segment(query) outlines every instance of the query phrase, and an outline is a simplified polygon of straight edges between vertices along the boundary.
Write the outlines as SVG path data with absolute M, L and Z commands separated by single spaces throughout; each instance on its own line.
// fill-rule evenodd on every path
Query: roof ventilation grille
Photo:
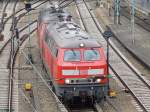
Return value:
M 71 21 L 72 16 L 70 15 L 63 15 L 62 14 L 58 15 L 58 17 L 60 22 L 65 21 Z

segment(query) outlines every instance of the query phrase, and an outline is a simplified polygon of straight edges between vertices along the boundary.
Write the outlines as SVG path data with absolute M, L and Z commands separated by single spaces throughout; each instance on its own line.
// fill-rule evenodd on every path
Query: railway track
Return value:
M 116 47 L 111 40 L 109 40 L 110 48 L 111 46 L 110 53 L 111 57 L 110 58 L 110 64 L 109 66 L 113 72 L 120 80 L 123 84 L 125 86 L 129 89 L 131 93 L 144 111 L 149 112 L 150 110 L 150 104 L 149 106 L 150 96 L 149 94 L 150 90 L 149 81 L 146 80 L 137 69 L 132 66 L 132 65 L 122 54 Z M 99 41 L 100 39 L 100 41 L 105 48 L 106 48 L 106 42 L 104 38 L 102 37 L 101 33 L 104 32 L 103 30 L 97 21 L 96 18 L 92 12 L 92 11 L 89 10 L 89 5 L 86 3 L 84 4 L 80 2 L 84 2 L 81 0 L 82 1 L 77 0 L 80 12 L 82 17 L 81 18 L 85 17 L 90 19 L 83 19 L 84 24 L 86 24 L 86 28 L 91 34 L 96 36 Z M 88 23 L 91 23 L 89 27 Z M 92 28 L 92 29 L 89 28 L 93 27 Z
M 150 32 L 150 28 L 149 30 L 150 26 L 150 18 L 148 18 L 148 15 L 141 14 L 143 13 L 141 12 L 137 12 L 136 10 L 135 17 L 135 24 L 139 25 L 141 27 L 147 31 Z M 123 16 L 130 20 L 131 19 L 130 16 L 131 18 L 130 10 L 126 2 L 125 1 L 123 2 L 122 3 L 120 7 L 121 7 L 121 12 L 122 16 Z
M 89 106 L 85 105 L 82 109 L 82 105 L 81 107 L 82 104 L 72 105 L 75 106 L 75 107 L 68 108 L 68 111 L 71 112 L 103 112 L 102 108 L 100 106 L 96 101 L 93 105 L 92 103 L 91 106 Z M 82 25 L 82 29 L 85 29 L 83 30 L 88 31 L 87 27 L 84 27 L 87 25 L 83 22 L 83 18 L 86 18 L 82 16 L 79 6 L 77 5 L 81 4 L 77 2 L 79 1 L 75 0 L 74 2 L 77 10 L 76 10 L 79 16 L 80 22 L 81 27 Z
M 87 104 L 81 104 L 83 103 L 79 104 L 81 103 L 75 104 L 71 105 L 73 106 L 68 107 L 68 112 L 103 112 L 103 111 L 99 105 L 99 104 L 95 102 L 94 104 L 89 104 L 91 105 Z
M 4 26 L 3 25 L 4 17 L 6 16 L 6 12 L 5 12 L 10 1 L 11 0 L 8 0 L 4 2 L 3 0 L 3 2 L 4 7 L 1 8 L 3 8 L 2 11 L 1 19 L 0 26 L 0 32 L 2 32 Z M 4 4 L 5 2 L 5 6 Z
M 58 108 L 55 111 L 59 112 L 67 112 L 67 111 L 64 106 L 53 92 L 50 87 L 48 82 L 45 81 L 43 74 L 44 74 L 46 73 L 41 73 L 39 72 L 43 71 L 41 66 L 37 65 L 32 63 L 27 54 L 22 50 L 21 51 L 22 55 L 23 53 L 23 58 L 29 63 L 31 68 L 32 68 L 32 73 L 31 77 L 36 77 L 37 80 L 34 79 L 30 82 L 34 83 L 33 86 L 33 94 L 31 99 L 26 97 L 26 98 L 28 101 L 31 106 L 32 104 L 33 111 L 40 112 L 43 108 L 49 104 L 52 105 L 54 104 L 54 107 Z M 33 25 L 31 26 L 30 27 L 34 30 L 32 31 L 33 33 L 35 29 L 36 31 L 37 26 L 36 23 L 37 21 L 35 20 L 32 22 L 29 23 Z M 25 26 L 23 26 L 25 27 L 20 29 L 20 33 L 26 31 L 24 32 L 28 32 L 28 30 L 25 30 L 29 27 L 28 26 L 28 25 Z M 44 103 L 44 106 L 41 107 L 39 104 L 43 105 L 43 103 L 44 102 L 39 100 L 44 100 L 46 101 L 43 101 L 48 103 Z M 53 110 L 50 107 L 53 107 L 51 105 L 47 110 L 48 111 Z M 38 80 L 39 80 L 40 80 L 42 84 L 41 86 L 37 81 Z M 55 100 L 56 101 L 51 101 L 51 98 Z M 38 56 L 36 55 L 35 54 L 34 59 Z M 36 76 L 33 76 L 33 72 L 34 72 Z M 37 98 L 40 97 L 41 99 Z M 24 37 L 23 39 L 25 40 Z M 31 73 L 31 70 L 29 70 L 30 71 Z M 24 94 L 23 91 L 22 93 Z M 44 97 L 43 95 L 44 93 Z M 45 109 L 44 110 L 45 112 Z
M 44 71 L 42 66 L 43 66 L 42 64 L 38 65 L 40 64 L 33 64 L 29 58 L 28 57 L 28 56 L 25 51 L 22 50 L 21 53 L 23 54 L 23 58 L 29 62 L 31 67 L 32 67 L 32 73 L 33 75 L 33 71 L 34 72 L 36 76 L 37 77 L 32 80 L 32 79 L 30 76 L 30 82 L 33 83 L 34 86 L 38 86 L 33 88 L 38 88 L 37 93 L 34 93 L 33 91 L 33 95 L 34 99 L 33 97 L 29 102 L 31 102 L 28 104 L 33 105 L 32 107 L 35 111 L 39 112 L 38 108 L 40 108 L 36 105 L 39 103 L 43 106 L 40 110 L 41 110 L 46 106 L 49 110 L 46 109 L 46 111 L 50 111 L 50 110 L 54 112 L 56 111 L 57 112 L 68 112 L 64 106 L 52 90 L 52 88 L 49 84 L 49 81 L 46 80 L 45 75 L 46 75 L 45 71 Z M 56 106 L 56 110 L 53 110 L 53 108 L 50 108 L 51 106 L 49 108 L 49 104 L 54 106 L 55 108 Z M 37 57 L 40 54 L 36 54 Z M 29 80 L 28 77 L 26 77 L 28 81 Z M 38 100 L 41 102 L 36 102 Z M 39 97 L 40 97 L 40 99 L 36 98 Z M 55 101 L 51 100 L 54 99 L 55 99 Z M 36 77 L 34 76 L 32 75 L 33 76 L 32 77 Z M 33 81 L 37 80 L 36 81 L 36 82 Z M 25 79 L 20 79 L 23 80 Z M 40 60 L 39 58 L 38 60 Z M 40 63 L 42 63 L 41 61 Z
M 17 73 L 17 72 L 13 70 L 14 62 L 15 64 L 15 59 L 17 52 L 19 48 L 18 44 L 17 43 L 18 40 L 14 37 L 17 37 L 12 34 L 8 40 L 3 43 L 2 42 L 0 53 L 1 66 L 0 73 L 1 79 L 0 79 L 1 84 L 0 89 L 0 110 L 2 111 L 6 111 L 8 110 L 9 112 L 16 109 L 17 111 L 17 109 L 13 107 L 17 107 L 18 100 L 17 91 L 17 87 L 14 81 L 13 80 L 14 76 L 13 74 Z M 25 34 L 25 32 L 29 26 L 33 28 L 30 33 L 33 33 L 36 29 L 36 22 L 37 22 L 36 20 L 32 22 L 31 21 L 30 25 L 26 25 L 25 27 L 19 29 L 20 42 L 20 46 L 22 44 L 24 40 L 28 37 L 28 34 Z M 14 44 L 14 47 L 13 56 L 10 55 L 12 54 L 10 50 L 12 46 L 11 43 L 12 38 L 14 38 L 14 42 L 15 40 L 16 44 Z M 7 18 L 7 22 L 4 22 L 3 24 L 4 27 L 4 23 L 5 23 L 6 25 L 9 20 L 10 22 L 11 16 L 8 20 Z M 11 7 L 14 9 L 17 4 L 17 2 L 15 2 L 14 5 L 14 7 Z M 40 5 L 38 4 L 36 7 L 36 8 L 41 5 L 44 3 L 40 3 Z M 8 65 L 10 65 L 10 69 L 7 68 Z M 14 91 L 15 89 L 16 91 Z
M 13 79 L 14 76 L 12 76 L 12 73 L 10 76 L 10 69 L 7 69 L 8 63 L 10 64 L 14 64 L 11 66 L 13 67 L 15 63 L 15 58 L 17 54 L 19 48 L 18 44 L 15 44 L 14 49 L 13 61 L 14 62 L 10 63 L 11 58 L 10 60 L 10 55 L 11 43 L 9 42 L 5 48 L 4 48 L 2 53 L 1 56 L 0 60 L 3 60 L 0 62 L 4 62 L 3 63 L 2 67 L 6 67 L 5 68 L 1 68 L 0 71 L 1 77 L 0 82 L 3 84 L 0 84 L 4 87 L 0 87 L 1 90 L 2 88 L 0 96 L 3 100 L 0 100 L 0 105 L 1 109 L 7 110 L 8 108 L 8 100 L 9 100 L 10 104 L 9 106 L 12 106 L 17 105 L 18 97 L 16 92 L 15 94 L 15 90 L 13 93 L 14 88 L 15 89 L 17 90 L 17 87 L 16 89 L 14 85 L 13 87 L 13 82 L 9 82 L 14 80 Z M 28 36 L 27 34 L 23 34 L 23 33 L 21 34 L 21 30 L 22 32 L 24 31 L 20 29 L 19 31 L 21 35 L 20 34 L 20 46 L 23 42 Z M 36 21 L 34 21 L 31 25 L 35 26 L 36 27 Z M 32 30 L 31 31 L 30 33 L 33 33 L 36 29 L 36 28 Z M 8 91 L 10 95 L 11 94 L 13 95 L 11 96 L 9 96 L 9 99 L 8 97 Z M 26 29 L 22 28 L 25 30 L 28 28 L 28 26 Z M 13 73 L 14 75 L 14 70 L 13 69 Z M 8 89 L 9 87 L 9 91 Z M 3 77 L 5 78 L 2 78 Z M 14 98 L 16 99 L 13 99 Z
M 2 60 L 1 63 L 2 61 L 1 65 L 5 68 L 1 69 L 3 68 L 0 69 L 2 72 L 0 72 L 1 77 L 3 77 L 1 80 L 1 84 L 2 82 L 0 89 L 2 89 L 0 93 L 0 96 L 2 100 L 0 100 L 0 110 L 5 111 L 9 110 L 10 101 L 9 98 L 11 94 L 8 94 L 13 91 L 11 91 L 12 87 L 10 85 L 10 80 L 11 78 L 10 71 L 8 68 L 7 70 L 6 63 L 9 58 L 11 46 L 10 42 L 8 46 L 6 46 L 6 50 L 4 54 L 4 51 L 2 55 L 1 53 L 1 57 L 0 59 Z M 10 1 L 7 1 L 5 6 L 4 7 L 2 15 L 2 21 L 1 19 L 2 24 L 2 28 L 3 26 L 4 13 L 6 13 L 6 7 L 10 6 L 9 7 L 9 9 L 12 4 L 12 8 L 13 10 L 14 8 L 17 3 L 17 2 L 12 3 L 8 4 Z M 12 9 L 11 12 L 9 13 L 13 13 Z M 16 104 L 14 100 L 14 105 Z M 3 84 L 4 82 L 4 86 Z
M 19 20 L 20 22 L 20 19 L 26 15 L 28 12 L 24 9 L 26 8 L 23 8 L 15 12 L 15 17 L 17 18 L 16 23 L 16 27 Z M 49 1 L 47 0 L 40 2 L 40 0 L 37 1 L 32 3 L 33 7 L 32 5 L 32 8 L 35 9 L 47 2 Z M 10 38 L 6 38 L 4 42 L 1 42 L 0 48 L 0 52 L 1 52 L 10 40 Z M 7 23 L 7 22 L 11 23 L 9 20 L 12 18 L 13 14 L 12 14 L 8 17 L 7 18 L 3 23 L 3 28 L 5 28 L 5 26 Z M 10 29 L 11 26 L 8 26 L 7 29 Z M 10 36 L 6 34 L 5 38 L 6 36 L 10 37 Z
M 135 16 L 135 24 L 140 28 L 145 29 L 142 31 L 144 31 L 148 34 L 150 31 L 150 16 L 142 13 L 143 12 L 140 12 L 136 11 Z M 117 38 L 119 42 L 122 43 L 122 44 L 133 56 L 145 66 L 148 68 L 150 68 L 150 66 L 147 62 L 146 64 L 146 61 L 141 58 L 141 59 L 137 56 L 127 47 L 116 37 L 116 40 Z M 122 10 L 122 12 L 121 10 L 122 16 L 123 16 L 129 20 L 130 20 L 130 14 L 129 10 L 127 6 L 125 7 L 122 6 L 123 5 L 126 5 L 126 2 L 123 2 L 123 3 L 121 6 Z

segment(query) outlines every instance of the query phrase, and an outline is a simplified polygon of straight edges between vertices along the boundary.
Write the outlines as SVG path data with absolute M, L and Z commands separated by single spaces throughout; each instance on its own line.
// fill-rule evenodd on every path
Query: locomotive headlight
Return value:
M 80 43 L 79 47 L 80 45 L 80 47 L 84 47 L 84 43 Z
M 96 79 L 96 82 L 99 83 L 101 82 L 101 79 Z
M 65 83 L 68 84 L 70 83 L 70 80 L 69 79 L 65 79 Z

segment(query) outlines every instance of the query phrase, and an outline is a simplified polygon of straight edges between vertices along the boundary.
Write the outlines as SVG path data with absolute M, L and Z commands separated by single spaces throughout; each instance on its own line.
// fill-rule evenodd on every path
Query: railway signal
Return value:
M 31 3 L 27 3 L 29 2 L 25 3 L 25 8 L 27 11 L 31 10 Z
M 28 12 L 29 11 L 32 9 L 31 4 L 28 0 L 26 0 L 24 1 L 25 7 L 25 8 Z
M 30 36 L 30 17 L 29 13 L 32 9 L 33 10 L 30 2 L 29 1 L 29 0 L 28 1 L 24 1 L 25 5 L 25 9 L 26 9 L 28 13 L 28 17 L 29 31 L 29 46 L 30 46 L 28 50 L 29 50 L 28 58 L 29 58 L 32 63 L 33 63 L 33 60 L 31 52 L 31 44 L 30 39 L 31 41 Z M 29 61 L 28 63 L 30 64 Z
M 113 34 L 111 30 L 107 30 L 103 33 L 103 37 L 106 39 L 107 43 L 107 68 L 108 80 L 109 82 L 109 78 L 113 77 L 109 74 L 109 38 L 113 36 Z M 109 91 L 108 94 L 109 95 L 115 95 L 113 93 L 111 94 L 111 91 Z M 110 90 L 109 84 L 108 85 L 108 89 Z
M 108 74 L 108 78 L 109 78 L 113 77 L 109 74 L 109 38 L 113 36 L 113 35 L 112 31 L 108 30 L 103 33 L 103 37 L 106 39 L 107 43 L 107 63 L 108 67 L 107 65 Z

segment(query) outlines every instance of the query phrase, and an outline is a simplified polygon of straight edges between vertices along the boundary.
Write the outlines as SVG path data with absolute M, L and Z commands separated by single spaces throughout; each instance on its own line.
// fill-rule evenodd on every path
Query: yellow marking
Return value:
M 28 91 L 32 89 L 32 84 L 30 83 L 25 83 L 24 87 L 26 91 Z
M 114 90 L 110 90 L 109 92 L 109 96 L 112 97 L 116 97 L 117 95 L 117 94 Z

